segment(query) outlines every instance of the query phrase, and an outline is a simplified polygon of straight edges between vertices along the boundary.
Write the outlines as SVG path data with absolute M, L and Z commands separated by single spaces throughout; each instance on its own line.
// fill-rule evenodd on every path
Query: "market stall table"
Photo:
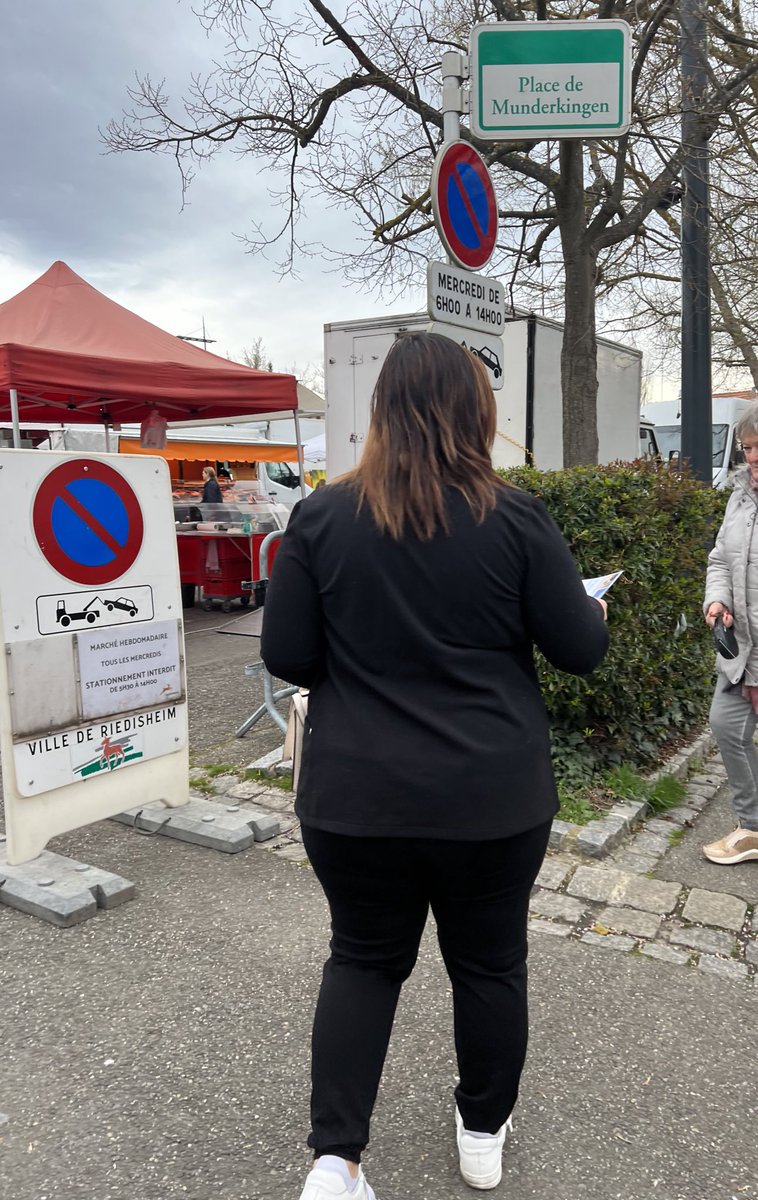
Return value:
M 177 526 L 177 538 L 180 576 L 185 603 L 189 598 L 192 589 L 199 586 L 202 590 L 202 606 L 208 610 L 212 608 L 214 599 L 221 600 L 222 611 L 229 612 L 233 600 L 238 600 L 243 607 L 249 605 L 254 589 L 243 588 L 243 584 L 260 582 L 259 565 L 260 546 L 266 534 L 262 532 L 245 533 L 234 529 L 194 529 L 183 530 Z M 278 546 L 278 541 L 272 548 L 272 559 Z

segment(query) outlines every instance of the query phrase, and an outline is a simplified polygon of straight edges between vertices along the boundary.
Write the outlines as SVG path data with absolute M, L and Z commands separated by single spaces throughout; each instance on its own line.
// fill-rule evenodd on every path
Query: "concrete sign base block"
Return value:
M 283 751 L 284 747 L 280 746 L 274 750 L 250 763 L 247 768 L 249 770 L 260 771 L 266 773 L 273 773 L 282 762 Z
M 134 898 L 134 885 L 122 877 L 45 850 L 33 860 L 17 866 L 8 865 L 5 859 L 5 846 L 0 844 L 0 903 L 40 918 L 61 927 L 69 927 L 96 915 L 98 908 L 109 909 Z
M 280 831 L 279 821 L 269 813 L 249 808 L 243 810 L 237 805 L 228 805 L 192 798 L 182 807 L 168 808 L 159 801 L 117 814 L 113 819 L 143 833 L 158 834 L 228 853 L 236 853 L 250 847 L 254 841 L 265 841 L 278 835 Z

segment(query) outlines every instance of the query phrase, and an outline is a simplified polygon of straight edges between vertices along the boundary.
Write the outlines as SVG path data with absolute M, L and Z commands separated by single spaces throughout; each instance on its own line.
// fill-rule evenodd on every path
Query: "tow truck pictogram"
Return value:
M 72 621 L 85 621 L 91 624 L 99 617 L 100 613 L 98 609 L 91 607 L 98 602 L 98 597 L 94 597 L 82 610 L 75 612 L 68 612 L 66 608 L 66 604 L 64 599 L 58 599 L 56 607 L 56 621 L 64 627 L 68 627 Z
M 58 598 L 56 606 L 56 622 L 64 627 L 68 627 L 72 621 L 85 621 L 91 624 L 100 616 L 102 608 L 112 613 L 115 609 L 125 612 L 131 617 L 137 616 L 138 608 L 131 598 L 123 596 L 113 599 L 94 596 L 84 607 L 77 611 L 67 611 L 65 598 Z M 97 604 L 100 608 L 94 608 Z

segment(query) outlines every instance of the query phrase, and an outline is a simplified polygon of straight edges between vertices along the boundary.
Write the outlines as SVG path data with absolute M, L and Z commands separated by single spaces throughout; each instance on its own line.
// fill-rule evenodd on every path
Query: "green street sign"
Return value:
M 470 43 L 471 102 L 470 123 L 472 135 L 490 141 L 556 138 L 619 137 L 628 130 L 631 120 L 631 32 L 628 23 L 618 20 L 485 23 L 473 26 Z

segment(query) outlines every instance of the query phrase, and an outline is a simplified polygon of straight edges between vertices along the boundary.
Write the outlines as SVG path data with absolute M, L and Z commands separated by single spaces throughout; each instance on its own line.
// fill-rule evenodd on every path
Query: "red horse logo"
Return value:
M 121 740 L 112 740 L 107 736 L 102 739 L 101 747 L 100 768 L 112 770 L 121 765 L 125 759 L 125 749 L 129 744 L 129 739 Z

